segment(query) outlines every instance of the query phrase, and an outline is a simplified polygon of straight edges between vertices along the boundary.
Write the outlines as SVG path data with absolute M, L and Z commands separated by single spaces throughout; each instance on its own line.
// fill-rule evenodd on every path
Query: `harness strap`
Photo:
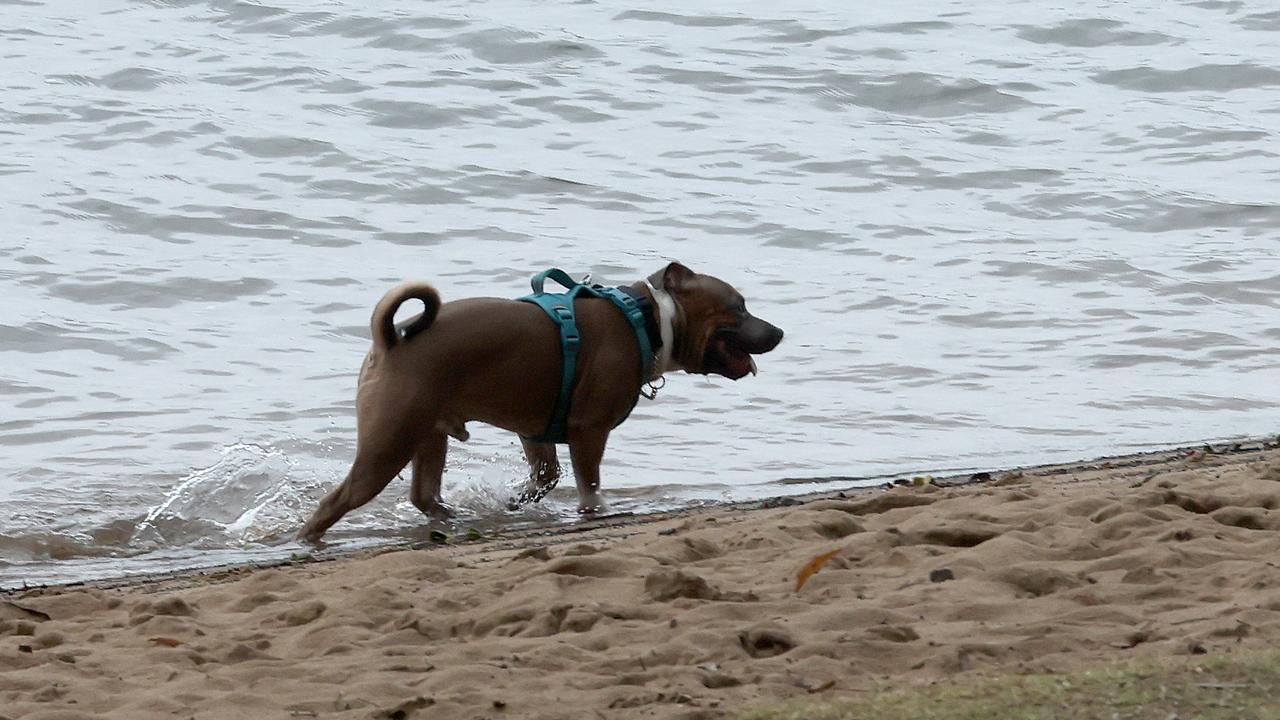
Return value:
M 646 325 L 645 312 L 640 301 L 622 288 L 608 288 L 598 285 L 588 285 L 574 281 L 563 271 L 555 267 L 537 274 L 531 280 L 532 293 L 517 300 L 534 303 L 544 310 L 556 325 L 561 338 L 562 354 L 562 380 L 553 413 L 545 432 L 529 439 L 533 442 L 550 443 L 567 443 L 567 424 L 576 370 L 576 361 L 581 339 L 577 325 L 574 302 L 580 294 L 609 300 L 623 312 L 635 332 L 642 361 L 641 383 L 651 380 L 654 369 L 654 351 Z M 566 288 L 567 292 L 555 294 L 545 292 L 544 288 L 546 279 L 553 280 Z M 637 398 L 619 423 L 626 419 L 638 401 L 639 391 L 637 387 Z
M 535 275 L 531 280 L 531 288 L 536 296 L 544 293 L 544 286 L 545 280 L 549 278 L 556 281 L 568 290 L 573 291 L 580 287 L 584 287 L 580 282 L 575 281 L 565 272 L 558 268 L 551 268 Z M 528 296 L 519 299 L 526 300 Z

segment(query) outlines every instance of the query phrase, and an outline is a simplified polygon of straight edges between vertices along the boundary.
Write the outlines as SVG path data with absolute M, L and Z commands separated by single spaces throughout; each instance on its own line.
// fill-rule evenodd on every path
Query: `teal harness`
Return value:
M 531 281 L 532 294 L 517 299 L 538 305 L 557 325 L 561 341 L 563 363 L 561 385 L 552 416 L 544 432 L 527 440 L 539 443 L 567 443 L 568 418 L 576 368 L 576 361 L 581 341 L 573 302 L 580 296 L 607 299 L 623 312 L 635 332 L 642 362 L 641 383 L 651 378 L 654 362 L 654 348 L 648 332 L 642 299 L 622 288 L 610 288 L 595 284 L 590 285 L 572 280 L 567 273 L 557 268 L 552 268 L 535 275 Z M 567 291 L 562 293 L 548 293 L 544 291 L 544 281 L 549 278 L 562 285 Z M 619 423 L 626 419 L 638 400 L 638 392 L 637 398 Z

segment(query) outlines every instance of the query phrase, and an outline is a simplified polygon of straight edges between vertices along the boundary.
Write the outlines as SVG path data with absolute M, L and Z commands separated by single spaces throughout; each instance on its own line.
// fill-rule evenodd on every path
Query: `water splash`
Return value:
M 170 490 L 162 501 L 151 509 L 135 529 L 129 544 L 148 547 L 170 546 L 224 547 L 230 544 L 266 543 L 282 539 L 297 527 L 311 500 L 311 491 L 321 487 L 313 471 L 303 469 L 282 450 L 249 443 L 236 443 L 222 449 L 220 459 L 211 466 L 191 473 Z
M 553 520 L 565 513 L 564 503 L 550 496 L 537 503 L 523 504 L 518 511 L 509 510 L 511 501 L 520 494 L 526 481 L 528 470 L 522 458 L 499 452 L 488 457 L 478 476 L 466 475 L 452 488 L 445 488 L 450 500 L 462 513 L 480 517 L 498 517 L 510 520 L 518 517 L 522 520 Z M 561 484 L 568 483 L 568 487 L 573 488 L 573 479 L 567 468 Z

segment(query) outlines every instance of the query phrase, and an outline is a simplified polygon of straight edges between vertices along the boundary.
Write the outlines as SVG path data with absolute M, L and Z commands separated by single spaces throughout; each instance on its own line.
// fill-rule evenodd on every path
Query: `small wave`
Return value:
M 96 78 L 83 75 L 52 75 L 47 78 L 53 84 L 65 84 L 85 86 L 94 86 L 120 92 L 143 92 L 156 90 L 164 85 L 184 83 L 182 79 L 149 68 L 139 67 L 129 67 Z
M 124 280 L 100 282 L 82 282 L 66 281 L 55 284 L 48 291 L 50 295 L 83 303 L 118 305 L 138 307 L 170 308 L 186 302 L 208 303 L 232 300 L 265 293 L 274 287 L 275 283 L 267 279 L 250 277 L 225 280 L 216 280 L 193 277 L 176 277 L 152 282 Z M 156 352 L 155 345 L 162 349 L 167 346 L 153 341 L 149 350 Z
M 911 116 L 938 118 L 977 114 L 1012 112 L 1033 106 L 1032 102 L 1011 91 L 1016 86 L 991 84 L 969 77 L 947 77 L 921 72 L 910 72 L 876 76 L 829 72 L 818 76 L 817 80 L 825 85 L 826 95 L 815 95 L 821 104 L 852 105 Z M 1038 88 L 1018 85 L 1019 90 Z
M 47 560 L 61 561 L 89 557 L 100 558 L 117 556 L 123 552 L 121 547 L 102 542 L 95 538 L 77 533 L 71 534 L 50 530 L 48 531 L 31 531 L 0 535 L 0 566 Z
M 1280 84 L 1280 70 L 1251 63 L 1242 63 L 1233 65 L 1207 64 L 1179 70 L 1162 70 L 1145 66 L 1109 71 L 1096 74 L 1093 79 L 1103 84 L 1112 85 L 1129 90 L 1157 93 L 1168 92 L 1212 91 L 1227 91 L 1243 89 L 1262 89 Z
M 707 15 L 683 15 L 665 12 L 636 10 L 627 10 L 615 16 L 613 20 L 633 20 L 666 23 L 674 25 L 689 27 L 723 27 L 747 25 L 752 24 L 753 20 L 748 17 L 742 17 Z
M 1100 18 L 1089 18 L 1064 21 L 1048 27 L 1024 26 L 1017 31 L 1020 38 L 1039 44 L 1051 44 L 1072 47 L 1139 46 L 1176 43 L 1175 39 L 1158 32 L 1143 32 L 1128 30 L 1124 24 L 1113 20 Z

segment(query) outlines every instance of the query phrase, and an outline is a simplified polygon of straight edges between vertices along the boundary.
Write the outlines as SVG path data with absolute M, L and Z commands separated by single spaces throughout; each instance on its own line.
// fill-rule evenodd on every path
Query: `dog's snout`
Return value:
M 744 348 L 748 353 L 757 354 L 769 352 L 779 344 L 784 334 L 780 328 L 751 315 L 748 320 L 741 325 L 740 336 L 744 344 Z
M 780 328 L 769 323 L 765 322 L 764 324 L 768 327 L 768 337 L 766 341 L 768 346 L 766 351 L 774 349 L 780 343 L 784 336 L 784 331 Z

